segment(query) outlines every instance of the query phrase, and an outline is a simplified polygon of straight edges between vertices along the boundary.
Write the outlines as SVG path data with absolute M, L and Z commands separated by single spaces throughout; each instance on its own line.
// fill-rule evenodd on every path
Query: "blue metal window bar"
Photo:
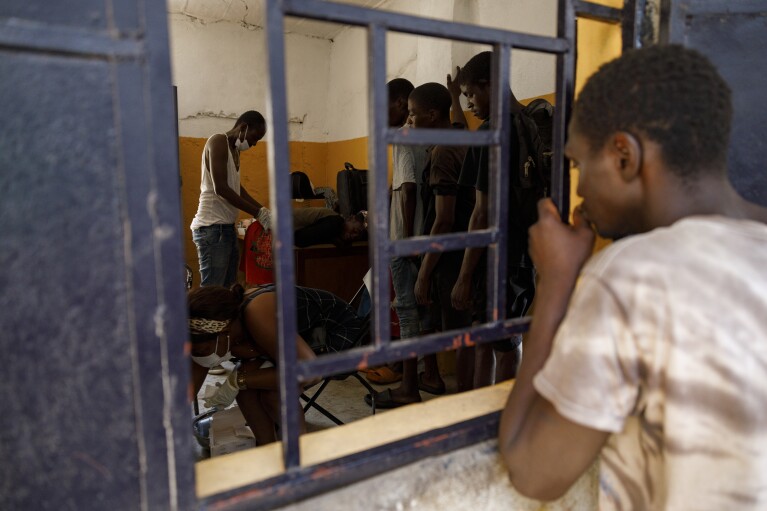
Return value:
M 266 37 L 268 53 L 268 122 L 270 201 L 273 206 L 275 240 L 273 249 L 276 273 L 282 442 L 285 474 L 213 496 L 200 503 L 214 509 L 268 509 L 363 479 L 416 460 L 490 438 L 496 434 L 499 416 L 498 412 L 311 467 L 301 467 L 299 445 L 299 382 L 315 377 L 331 375 L 436 352 L 471 346 L 528 331 L 530 318 L 505 319 L 505 277 L 507 203 L 500 191 L 508 189 L 508 173 L 499 171 L 508 167 L 510 129 L 508 112 L 510 83 L 509 78 L 512 47 L 556 55 L 556 82 L 551 195 L 565 222 L 569 211 L 569 164 L 563 157 L 565 133 L 574 91 L 576 15 L 609 23 L 623 23 L 624 48 L 637 45 L 639 24 L 646 0 L 626 0 L 623 10 L 577 0 L 558 0 L 557 37 L 548 37 L 425 18 L 318 0 L 266 0 Z M 368 38 L 368 72 L 370 88 L 369 159 L 373 178 L 368 190 L 370 237 L 372 249 L 374 321 L 372 345 L 299 363 L 296 352 L 296 325 L 292 222 L 288 159 L 288 139 L 284 27 L 285 15 L 367 28 Z M 448 130 L 410 130 L 405 133 L 387 127 L 386 54 L 386 35 L 388 31 L 491 45 L 496 56 L 493 61 L 494 96 L 491 105 L 491 130 L 479 132 Z M 387 194 L 387 144 L 421 145 L 434 144 L 490 146 L 490 178 L 489 227 L 484 230 L 390 241 Z M 390 342 L 388 271 L 391 257 L 460 249 L 468 247 L 488 247 L 488 323 L 469 328 Z

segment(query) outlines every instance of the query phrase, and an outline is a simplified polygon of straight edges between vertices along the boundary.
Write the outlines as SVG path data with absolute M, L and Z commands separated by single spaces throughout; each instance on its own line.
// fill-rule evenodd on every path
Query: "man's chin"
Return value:
M 600 228 L 598 224 L 593 224 L 595 228 L 597 233 L 601 238 L 613 241 L 617 241 L 630 235 L 630 233 L 622 232 L 607 228 L 607 229 Z

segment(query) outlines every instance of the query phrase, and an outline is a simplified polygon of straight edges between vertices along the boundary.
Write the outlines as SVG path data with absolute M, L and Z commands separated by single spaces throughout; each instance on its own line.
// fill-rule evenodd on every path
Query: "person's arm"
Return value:
M 469 308 L 471 304 L 471 291 L 472 277 L 481 257 L 484 254 L 485 248 L 479 247 L 474 247 L 465 249 L 464 256 L 459 274 L 451 294 L 451 300 L 453 307 L 457 310 L 465 310 Z M 468 228 L 469 232 L 486 229 L 488 224 L 487 213 L 487 193 L 477 190 L 475 191 L 475 205 L 471 215 Z
M 395 172 L 401 175 L 402 183 L 400 188 L 400 192 L 401 201 L 398 207 L 402 208 L 402 217 L 404 222 L 405 236 L 410 237 L 418 233 L 414 233 L 415 209 L 416 211 L 417 197 L 416 173 L 424 169 L 416 169 L 415 153 L 414 147 L 404 146 L 399 146 L 397 149 L 400 155 L 395 161 L 398 166 Z
M 404 182 L 401 188 L 403 201 L 405 232 L 406 237 L 411 237 L 415 234 L 414 230 L 415 214 L 417 202 L 417 185 L 413 182 Z
M 461 93 L 460 86 L 458 79 L 461 69 L 458 65 L 456 68 L 455 75 L 448 74 L 446 81 L 447 88 L 451 96 L 451 122 L 455 125 L 460 125 L 467 129 L 468 125 L 460 100 Z
M 240 189 L 240 196 L 250 203 L 251 205 L 259 210 L 264 206 L 261 204 L 247 192 L 247 191 L 241 184 Z
M 238 370 L 242 377 L 242 381 L 244 381 L 246 389 L 254 389 L 273 390 L 279 388 L 279 379 L 276 366 L 265 368 L 261 368 L 263 361 L 257 359 L 243 362 Z
M 501 419 L 499 435 L 499 448 L 513 485 L 524 495 L 540 500 L 552 500 L 561 496 L 594 461 L 610 433 L 579 425 L 561 416 L 550 402 L 537 393 L 533 385 L 533 379 L 548 359 L 555 334 L 564 317 L 580 271 L 591 253 L 595 238 L 592 230 L 578 210 L 572 227 L 562 223 L 553 202 L 547 199 L 539 203 L 539 220 L 530 230 L 530 253 L 541 277 L 536 291 L 536 310 L 528 333 L 525 338 L 525 355 Z
M 432 236 L 451 232 L 454 225 L 456 197 L 455 195 L 435 195 L 435 220 L 430 233 Z M 416 299 L 419 304 L 424 305 L 429 303 L 429 290 L 432 273 L 441 255 L 439 252 L 429 252 L 424 257 L 418 275 L 415 287 L 415 293 Z
M 239 191 L 232 190 L 229 186 L 227 180 L 227 170 L 229 154 L 229 148 L 226 136 L 221 135 L 212 137 L 209 143 L 209 158 L 214 190 L 216 194 L 228 202 L 233 206 L 252 215 L 257 217 L 261 207 L 240 196 Z
M 259 350 L 264 352 L 273 360 L 278 362 L 278 341 L 277 326 L 276 293 L 271 292 L 261 294 L 250 302 L 244 310 L 244 322 L 246 328 L 256 343 Z M 298 360 L 310 360 L 316 358 L 316 355 L 301 336 L 297 335 L 296 343 Z

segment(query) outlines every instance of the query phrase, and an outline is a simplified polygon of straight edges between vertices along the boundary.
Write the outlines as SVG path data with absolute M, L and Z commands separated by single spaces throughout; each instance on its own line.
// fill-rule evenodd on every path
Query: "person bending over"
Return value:
M 211 398 L 204 405 L 222 410 L 236 400 L 259 445 L 275 441 L 275 426 L 279 420 L 278 378 L 275 366 L 278 362 L 277 318 L 275 287 L 271 285 L 245 291 L 238 283 L 230 289 L 220 286 L 200 287 L 188 292 L 188 307 L 194 395 L 198 393 L 210 368 L 232 358 L 242 361 Z M 363 322 L 346 302 L 326 291 L 296 286 L 297 354 L 299 361 L 316 358 L 316 353 L 345 350 L 359 345 Z
M 563 224 L 551 200 L 539 202 L 539 220 L 531 230 L 531 253 L 540 276 L 534 314 L 520 371 L 501 418 L 499 446 L 514 485 L 523 494 L 546 501 L 560 496 L 598 457 L 600 461 L 600 509 L 767 510 L 767 300 L 767 211 L 740 198 L 728 181 L 726 163 L 732 113 L 730 88 L 703 55 L 680 46 L 657 46 L 628 52 L 604 66 L 585 84 L 574 107 L 565 154 L 579 170 L 578 193 L 583 199 L 571 225 Z M 593 229 L 616 242 L 592 257 Z

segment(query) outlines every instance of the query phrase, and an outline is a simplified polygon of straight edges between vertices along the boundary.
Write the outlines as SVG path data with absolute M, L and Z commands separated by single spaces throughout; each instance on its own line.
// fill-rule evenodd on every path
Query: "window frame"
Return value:
M 281 475 L 201 499 L 201 505 L 218 509 L 270 509 L 352 483 L 424 458 L 496 437 L 500 411 L 313 466 L 301 467 L 299 446 L 300 426 L 299 381 L 351 371 L 425 354 L 471 346 L 526 332 L 531 318 L 505 319 L 505 286 L 495 285 L 505 280 L 507 203 L 499 192 L 508 186 L 509 175 L 499 170 L 508 167 L 510 123 L 508 115 L 512 48 L 556 55 L 555 103 L 553 153 L 562 156 L 553 160 L 551 195 L 565 222 L 569 215 L 569 163 L 563 156 L 564 140 L 574 94 L 576 50 L 576 16 L 623 26 L 623 48 L 641 46 L 639 31 L 647 0 L 625 0 L 622 10 L 579 0 L 557 0 L 557 36 L 550 37 L 427 18 L 320 0 L 266 0 L 266 39 L 268 55 L 267 122 L 268 160 L 273 223 L 279 345 L 279 372 L 284 471 Z M 368 36 L 369 111 L 370 118 L 368 142 L 371 177 L 368 190 L 371 260 L 373 271 L 373 344 L 303 362 L 297 360 L 295 342 L 284 342 L 296 339 L 295 282 L 289 165 L 284 20 L 286 15 L 367 28 Z M 387 127 L 386 54 L 386 35 L 388 31 L 490 45 L 499 57 L 493 60 L 494 93 L 491 103 L 491 130 L 478 132 L 451 130 L 398 130 Z M 387 145 L 392 144 L 417 145 L 436 144 L 490 146 L 489 226 L 485 230 L 389 241 L 389 216 L 377 213 L 389 211 L 387 173 L 375 169 L 387 169 Z M 389 319 L 389 262 L 392 257 L 484 246 L 488 247 L 488 322 L 468 328 L 391 342 Z

